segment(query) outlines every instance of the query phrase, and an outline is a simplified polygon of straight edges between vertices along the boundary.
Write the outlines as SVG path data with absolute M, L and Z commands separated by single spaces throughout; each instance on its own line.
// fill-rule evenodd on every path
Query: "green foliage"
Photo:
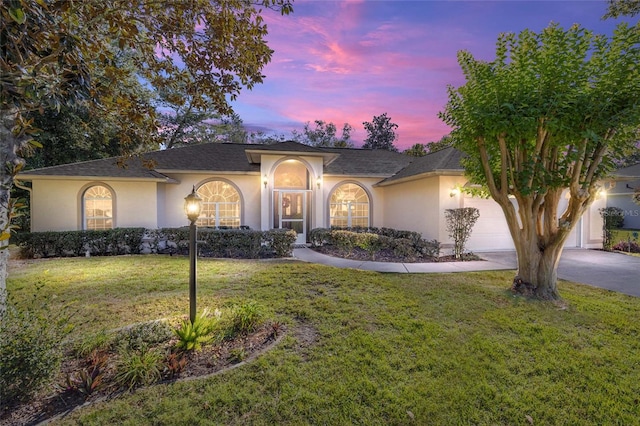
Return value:
M 14 235 L 12 242 L 19 246 L 22 258 L 84 256 L 87 251 L 93 256 L 99 256 L 129 254 L 139 254 L 143 252 L 188 254 L 189 230 L 185 228 L 167 228 L 156 230 L 146 230 L 142 228 L 118 228 L 110 230 L 92 231 L 69 231 L 22 233 Z M 246 229 L 224 229 L 198 228 L 199 255 L 205 257 L 236 258 L 258 258 L 291 257 L 293 245 L 297 236 L 294 230 L 283 230 L 257 231 Z
M 611 250 L 611 247 L 614 242 L 612 238 L 612 230 L 622 228 L 624 224 L 624 211 L 617 207 L 608 207 L 599 209 L 600 214 L 603 220 L 603 250 Z
M 116 368 L 117 372 L 114 380 L 120 386 L 131 390 L 139 386 L 147 386 L 160 380 L 162 372 L 162 356 L 158 351 L 145 348 L 138 350 L 124 348 L 119 351 L 119 358 Z
M 302 133 L 297 132 L 296 130 L 292 131 L 292 137 L 295 141 L 312 146 L 323 147 L 331 147 L 342 148 L 353 147 L 350 137 L 353 130 L 352 126 L 347 123 L 343 125 L 341 138 L 336 136 L 337 129 L 335 124 L 331 122 L 327 123 L 322 120 L 314 120 L 315 129 L 311 129 L 310 122 L 305 123 L 304 128 Z
M 324 245 L 331 245 L 336 247 L 347 256 L 353 252 L 354 248 L 359 248 L 368 252 L 372 259 L 382 250 L 391 250 L 397 255 L 410 259 L 414 259 L 427 257 L 437 259 L 440 254 L 440 243 L 435 240 L 424 240 L 419 232 L 400 230 L 389 228 L 380 228 L 372 227 L 366 228 L 354 227 L 345 229 L 337 228 L 314 228 L 309 233 L 309 239 L 314 247 L 320 247 Z
M 63 354 L 64 338 L 71 332 L 70 315 L 68 309 L 47 309 L 52 298 L 39 295 L 42 286 L 38 286 L 35 294 L 24 304 L 17 305 L 9 302 L 5 312 L 0 315 L 0 408 L 5 408 L 15 403 L 27 400 L 51 381 L 59 369 Z
M 250 301 L 241 304 L 232 306 L 231 311 L 231 316 L 230 320 L 231 332 L 233 336 L 240 334 L 243 335 L 247 334 L 255 330 L 260 324 L 264 316 L 262 307 L 254 301 Z
M 602 17 L 605 19 L 610 18 L 617 18 L 623 16 L 627 16 L 632 17 L 640 13 L 640 0 L 608 0 L 608 6 L 606 14 Z
M 117 228 L 109 230 L 54 231 L 43 232 L 21 233 L 14 236 L 13 241 L 20 249 L 21 256 L 25 258 L 42 257 L 84 256 L 88 251 L 90 255 L 99 256 L 129 254 L 140 254 L 142 249 L 142 241 L 145 232 L 145 228 Z
M 112 342 L 112 338 L 107 331 L 103 329 L 96 333 L 90 335 L 84 338 L 74 345 L 74 351 L 77 356 L 84 357 L 89 356 L 92 352 L 101 350 L 106 349 L 110 346 Z
M 387 112 L 379 116 L 374 116 L 372 122 L 363 122 L 363 124 L 368 136 L 364 139 L 363 149 L 382 149 L 397 152 L 398 150 L 393 144 L 397 138 L 395 131 L 398 127 L 398 125 L 391 122 L 391 118 L 387 116 Z
M 464 168 L 472 183 L 484 186 L 503 210 L 521 262 L 519 270 L 527 272 L 521 278 L 535 287 L 540 297 L 559 297 L 553 267 L 541 272 L 545 265 L 556 265 L 562 247 L 584 211 L 597 197 L 599 181 L 614 169 L 616 162 L 635 150 L 640 110 L 640 25 L 619 24 L 612 37 L 596 35 L 576 24 L 566 31 L 555 23 L 537 33 L 526 29 L 518 34 L 504 33 L 499 36 L 494 61 L 477 60 L 469 51 L 458 52 L 458 60 L 467 82 L 459 88 L 448 87 L 448 102 L 440 116 L 452 129 L 453 145 L 465 153 Z M 570 197 L 567 208 L 556 217 L 560 200 L 566 188 Z M 517 208 L 509 197 L 515 198 Z M 532 247 L 538 253 L 529 253 Z
M 213 333 L 217 328 L 219 318 L 209 316 L 208 310 L 204 310 L 200 315 L 196 317 L 192 324 L 190 320 L 184 320 L 182 324 L 175 332 L 178 338 L 178 342 L 176 344 L 176 348 L 183 351 L 197 351 L 201 349 L 202 345 L 211 342 L 214 337 Z
M 119 330 L 113 338 L 113 346 L 125 349 L 131 351 L 141 350 L 145 348 L 154 346 L 169 341 L 173 335 L 173 329 L 165 321 L 153 321 L 138 324 Z
M 446 226 L 450 237 L 454 242 L 453 253 L 456 259 L 460 259 L 464 253 L 464 247 L 471 234 L 474 225 L 479 217 L 479 212 L 478 208 L 468 207 L 467 208 L 447 209 L 445 211 Z

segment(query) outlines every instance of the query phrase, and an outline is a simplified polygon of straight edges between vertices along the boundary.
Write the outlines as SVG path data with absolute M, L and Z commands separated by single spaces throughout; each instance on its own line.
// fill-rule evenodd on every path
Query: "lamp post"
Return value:
M 197 231 L 196 222 L 200 214 L 202 206 L 202 200 L 197 194 L 194 186 L 191 193 L 185 198 L 184 208 L 187 216 L 190 222 L 189 231 L 189 245 L 190 267 L 189 289 L 190 307 L 190 320 L 192 324 L 195 322 L 196 312 L 196 271 L 197 249 L 196 235 Z

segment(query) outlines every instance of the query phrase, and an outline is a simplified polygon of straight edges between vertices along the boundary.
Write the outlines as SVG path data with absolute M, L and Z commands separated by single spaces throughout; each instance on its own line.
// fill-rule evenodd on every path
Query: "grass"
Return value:
M 235 261 L 202 259 L 198 264 L 198 308 L 230 306 L 241 300 L 255 300 L 267 311 L 262 314 L 288 326 L 289 333 L 277 347 L 246 366 L 210 378 L 150 387 L 108 402 L 91 405 L 61 420 L 60 424 L 188 425 L 195 424 L 510 424 L 638 424 L 640 404 L 640 299 L 561 281 L 560 290 L 566 304 L 533 302 L 512 296 L 507 289 L 514 275 L 510 271 L 455 274 L 386 274 L 342 269 L 289 261 Z M 184 317 L 188 310 L 188 259 L 179 257 L 139 256 L 131 257 L 65 259 L 39 261 L 11 270 L 7 289 L 16 300 L 29 297 L 33 283 L 40 281 L 46 285 L 41 291 L 56 295 L 53 310 L 71 302 L 76 310 L 77 334 L 82 335 L 152 319 Z M 307 334 L 296 332 L 302 325 Z

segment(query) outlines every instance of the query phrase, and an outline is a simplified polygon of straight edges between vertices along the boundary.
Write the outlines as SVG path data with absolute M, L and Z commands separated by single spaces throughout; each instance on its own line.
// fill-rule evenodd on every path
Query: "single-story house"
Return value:
M 31 183 L 31 231 L 53 231 L 126 227 L 160 228 L 186 226 L 188 222 L 183 207 L 184 199 L 194 187 L 204 202 L 198 225 L 220 227 L 246 226 L 260 230 L 287 228 L 298 231 L 298 243 L 304 243 L 310 230 L 314 228 L 336 226 L 362 226 L 385 227 L 419 232 L 427 239 L 436 239 L 446 247 L 452 243 L 446 230 L 445 209 L 476 206 L 481 214 L 466 248 L 475 251 L 509 249 L 513 246 L 502 211 L 494 200 L 471 197 L 454 190 L 468 183 L 460 163 L 462 154 L 451 147 L 419 158 L 384 150 L 312 147 L 294 142 L 283 142 L 270 145 L 209 143 L 152 152 L 130 160 L 121 168 L 115 158 L 90 161 L 26 171 L 19 174 L 18 180 Z M 597 209 L 604 206 L 604 199 L 596 202 L 583 217 L 567 242 L 567 247 L 600 247 L 602 235 L 601 219 Z
M 619 169 L 614 173 L 613 178 L 608 184 L 610 188 L 607 192 L 607 207 L 618 207 L 622 210 L 624 221 L 623 227 L 630 229 L 640 229 L 640 206 L 633 198 L 635 194 L 640 193 L 640 163 L 629 167 Z

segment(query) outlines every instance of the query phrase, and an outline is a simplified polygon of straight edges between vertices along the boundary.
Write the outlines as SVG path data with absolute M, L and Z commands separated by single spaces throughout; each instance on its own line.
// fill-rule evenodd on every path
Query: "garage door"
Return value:
M 472 234 L 467 245 L 467 249 L 471 251 L 482 251 L 497 250 L 514 249 L 513 242 L 506 223 L 502 209 L 494 200 L 488 199 L 465 196 L 463 202 L 465 207 L 474 207 L 479 210 L 480 216 L 473 229 Z M 567 239 L 565 244 L 565 248 L 577 247 L 579 244 L 578 236 L 581 223 L 578 223 Z
M 480 251 L 499 250 L 514 249 L 513 241 L 510 234 L 501 208 L 494 200 L 468 196 L 464 196 L 463 203 L 465 207 L 474 207 L 479 210 L 480 215 L 474 227 L 470 238 L 467 244 L 467 249 L 471 251 Z

